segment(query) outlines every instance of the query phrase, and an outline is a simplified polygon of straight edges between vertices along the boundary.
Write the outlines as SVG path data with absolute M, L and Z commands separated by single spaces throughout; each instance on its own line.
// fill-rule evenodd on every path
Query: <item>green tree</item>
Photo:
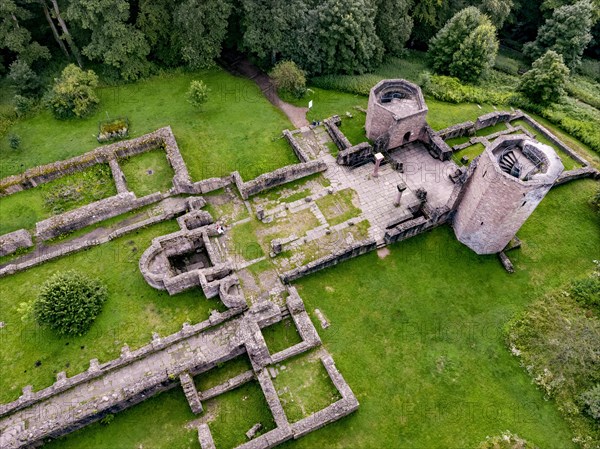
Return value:
M 44 283 L 33 306 L 33 314 L 40 325 L 47 326 L 62 335 L 79 336 L 87 332 L 98 315 L 101 311 L 102 307 L 108 296 L 108 292 L 105 286 L 99 280 L 90 278 L 80 273 L 73 271 L 55 274 Z
M 449 67 L 449 74 L 466 81 L 475 81 L 480 77 L 483 71 L 493 66 L 498 49 L 498 41 L 496 35 L 496 28 L 490 23 L 485 23 L 478 26 L 474 31 L 469 34 L 454 55 L 453 60 Z
M 381 40 L 387 53 L 397 56 L 401 54 L 411 34 L 413 27 L 413 20 L 409 14 L 410 10 L 413 6 L 412 0 L 379 0 L 377 6 L 377 12 L 375 20 L 377 34 Z
M 275 65 L 270 75 L 276 88 L 283 92 L 290 93 L 300 99 L 306 92 L 306 80 L 304 72 L 292 61 L 282 61 Z
M 367 0 L 325 0 L 309 10 L 306 19 L 306 33 L 298 42 L 297 48 L 300 53 L 296 58 L 293 54 L 288 58 L 297 62 L 304 69 L 312 74 L 343 73 L 347 74 L 362 73 L 381 63 L 383 52 L 383 45 L 376 33 L 374 21 L 376 10 Z
M 532 69 L 525 73 L 522 77 L 519 86 L 519 90 L 523 92 L 530 100 L 536 103 L 545 104 L 555 101 L 564 93 L 564 86 L 569 74 L 569 70 L 563 62 L 563 57 L 554 51 L 548 50 L 543 56 L 535 61 L 532 65 Z
M 581 0 L 574 4 L 569 4 L 555 9 L 552 15 L 539 29 L 535 41 L 529 43 L 524 46 L 524 53 L 533 59 L 537 59 L 548 50 L 552 50 L 562 55 L 567 66 L 572 70 L 580 65 L 583 52 L 592 39 L 591 29 L 594 24 L 593 17 L 594 7 L 591 0 Z
M 483 71 L 492 66 L 496 56 L 498 47 L 495 28 L 487 16 L 483 14 L 475 7 L 468 7 L 455 14 L 437 34 L 431 39 L 428 53 L 435 72 L 453 76 L 462 80 L 471 81 L 477 79 Z
M 62 72 L 60 78 L 56 79 L 48 98 L 47 102 L 50 109 L 57 118 L 83 117 L 89 114 L 96 107 L 99 102 L 95 89 L 98 84 L 98 77 L 92 70 L 84 71 L 73 64 L 69 64 Z
M 50 53 L 47 47 L 41 45 L 36 41 L 32 40 L 31 33 L 24 25 L 24 22 L 33 17 L 30 11 L 20 6 L 13 0 L 2 0 L 0 3 L 0 49 L 7 49 L 17 55 L 19 59 L 31 66 L 31 65 L 40 60 L 46 60 L 50 58 Z
M 243 47 L 270 65 L 274 63 L 278 55 L 289 55 L 289 49 L 297 44 L 297 40 L 301 35 L 301 28 L 306 18 L 307 2 L 303 0 L 241 0 L 243 12 L 242 18 L 243 34 Z
M 220 54 L 223 42 L 226 36 L 228 24 L 228 20 L 232 7 L 228 0 L 186 0 L 175 9 L 174 16 L 175 29 L 180 47 L 183 61 L 193 69 L 211 67 L 214 63 L 214 59 Z
M 91 32 L 90 41 L 82 50 L 83 54 L 93 60 L 97 60 L 118 70 L 122 78 L 128 80 L 135 80 L 149 73 L 150 65 L 146 58 L 150 50 L 143 33 L 132 25 L 128 23 L 130 6 L 127 0 L 78 0 L 70 3 L 66 13 L 69 19 L 76 23 L 82 28 Z
M 190 83 L 189 91 L 188 89 L 187 94 L 187 101 L 195 107 L 199 108 L 207 101 L 210 90 L 203 81 L 199 80 L 195 80 Z
M 18 59 L 12 63 L 11 62 L 8 78 L 13 82 L 17 95 L 30 96 L 34 96 L 38 93 L 41 86 L 40 79 L 25 61 Z
M 139 0 L 139 10 L 136 21 L 136 27 L 142 31 L 151 47 L 150 57 L 151 57 L 168 66 L 175 66 L 181 62 L 181 50 L 175 34 L 173 31 L 173 12 L 174 6 L 178 3 L 171 0 Z
M 479 9 L 485 14 L 489 17 L 495 27 L 499 30 L 502 28 L 504 23 L 510 14 L 513 4 L 512 0 L 482 0 L 481 4 L 479 5 Z

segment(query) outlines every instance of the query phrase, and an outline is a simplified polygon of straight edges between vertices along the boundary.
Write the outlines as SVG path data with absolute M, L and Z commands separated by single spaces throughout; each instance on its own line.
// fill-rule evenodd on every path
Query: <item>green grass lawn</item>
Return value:
M 113 195 L 117 193 L 110 169 L 107 164 L 99 164 L 73 174 L 62 177 L 47 183 L 0 198 L 0 235 L 20 229 L 34 229 L 37 222 L 58 214 L 65 212 Z
M 46 449 L 141 449 L 151 449 L 160 447 L 182 449 L 200 449 L 196 428 L 185 426 L 196 417 L 192 412 L 181 388 L 175 387 L 174 389 L 151 398 L 132 408 L 116 414 L 112 423 L 104 425 L 98 422 L 43 446 Z
M 55 119 L 45 110 L 30 118 L 19 120 L 8 132 L 20 135 L 22 139 L 20 150 L 16 151 L 9 148 L 6 139 L 0 139 L 0 177 L 21 172 L 30 167 L 72 157 L 98 147 L 95 135 L 98 131 L 98 121 L 105 120 L 108 113 L 111 117 L 126 116 L 130 119 L 129 136 L 136 137 L 164 126 L 171 125 L 193 180 L 226 175 L 237 169 L 245 180 L 253 178 L 260 174 L 298 161 L 285 140 L 279 138 L 283 129 L 292 127 L 285 115 L 266 100 L 254 81 L 233 76 L 219 69 L 192 73 L 176 71 L 132 84 L 99 89 L 100 104 L 96 113 L 85 119 L 61 121 Z M 195 110 L 184 98 L 190 82 L 195 79 L 202 79 L 211 90 L 207 103 L 199 110 Z
M 220 309 L 221 303 L 217 300 L 207 300 L 199 289 L 190 291 L 171 297 L 165 292 L 154 289 L 147 284 L 139 271 L 138 262 L 142 252 L 151 244 L 151 238 L 173 232 L 179 228 L 174 220 L 149 227 L 100 246 L 45 263 L 29 270 L 0 279 L 0 308 L 5 326 L 0 332 L 0 354 L 3 361 L 2 375 L 0 379 L 0 401 L 4 402 L 16 399 L 25 385 L 30 384 L 37 390 L 52 384 L 55 379 L 55 373 L 64 370 L 70 377 L 88 368 L 90 359 L 97 358 L 102 362 L 118 357 L 122 346 L 126 343 L 133 349 L 149 343 L 154 331 L 164 336 L 178 331 L 184 322 L 196 323 L 208 318 L 210 309 Z M 19 305 L 34 299 L 44 281 L 57 271 L 75 269 L 92 276 L 100 278 L 108 287 L 110 297 L 87 335 L 73 338 L 60 337 L 46 328 L 40 328 L 33 322 L 23 322 Z
M 598 185 L 592 181 L 582 181 L 553 189 L 519 233 L 524 247 L 509 254 L 518 270 L 512 276 L 505 272 L 496 257 L 479 257 L 457 241 L 450 228 L 444 227 L 392 246 L 390 255 L 383 259 L 372 253 L 298 281 L 299 291 L 311 316 L 315 308 L 322 309 L 332 326 L 319 334 L 361 403 L 358 413 L 285 447 L 312 449 L 316 447 L 347 448 L 461 448 L 474 447 L 487 436 L 510 430 L 544 448 L 572 448 L 571 435 L 554 404 L 546 401 L 505 346 L 502 327 L 508 319 L 542 294 L 592 270 L 592 259 L 600 258 L 600 221 L 587 202 Z
M 270 354 L 274 354 L 302 342 L 302 339 L 297 330 L 296 326 L 291 318 L 287 318 L 262 329 L 262 333 L 270 353 Z
M 309 353 L 282 362 L 277 376 L 273 381 L 276 389 L 282 392 L 280 398 L 288 420 L 293 423 L 325 408 L 340 399 L 341 396 L 333 384 L 320 359 Z M 285 370 L 281 368 L 285 365 Z
M 215 415 L 215 419 L 208 423 L 217 449 L 231 449 L 247 441 L 245 434 L 251 427 L 260 422 L 264 426 L 258 434 L 259 435 L 275 428 L 275 423 L 261 388 L 257 381 L 253 381 L 205 403 L 205 413 Z
M 352 118 L 344 116 L 342 118 L 342 122 L 340 129 L 348 139 L 353 146 L 363 142 L 367 142 L 369 140 L 366 136 L 365 125 L 366 115 L 360 111 L 354 110 L 352 112 Z
M 137 197 L 140 197 L 157 192 L 167 192 L 172 186 L 174 172 L 167 159 L 165 151 L 161 149 L 158 149 L 144 153 L 119 161 L 120 166 L 124 174 L 129 190 L 133 191 Z
M 476 157 L 482 153 L 485 148 L 483 144 L 479 143 L 476 143 L 464 149 L 459 151 L 452 154 L 452 159 L 459 165 L 467 165 Z M 460 159 L 464 156 L 468 156 L 469 160 L 467 164 L 463 164 Z
M 355 197 L 355 192 L 351 189 L 344 189 L 333 194 L 327 195 L 317 200 L 316 203 L 319 208 L 327 220 L 330 226 L 335 226 L 361 214 L 361 209 L 353 205 L 353 200 Z

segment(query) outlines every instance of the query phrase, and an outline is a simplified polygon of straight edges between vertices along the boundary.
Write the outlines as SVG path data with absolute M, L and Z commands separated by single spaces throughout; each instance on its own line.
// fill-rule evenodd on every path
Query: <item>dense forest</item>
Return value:
M 570 67 L 575 68 L 582 53 L 597 60 L 600 55 L 600 5 L 589 0 L 544 0 L 540 2 L 521 0 L 344 0 L 174 0 L 1 0 L 0 51 L 1 70 L 5 74 L 28 67 L 38 74 L 55 64 L 62 65 L 67 61 L 94 68 L 106 77 L 131 81 L 148 75 L 163 67 L 187 66 L 194 69 L 210 66 L 224 48 L 240 50 L 250 55 L 265 68 L 282 59 L 291 59 L 311 75 L 339 73 L 364 73 L 380 63 L 385 55 L 399 55 L 407 48 L 426 50 L 433 36 L 458 12 L 468 6 L 475 6 L 489 18 L 503 45 L 516 50 L 528 49 L 534 43 L 542 47 L 550 47 L 562 38 L 566 42 L 563 54 L 565 60 L 574 60 Z M 529 51 L 532 58 L 542 51 Z M 566 15 L 571 21 L 560 19 Z
M 0 7 L 0 84 L 3 88 L 0 135 L 4 135 L 16 119 L 47 105 L 57 118 L 88 115 L 99 101 L 92 96 L 95 86 L 131 82 L 172 69 L 197 70 L 212 67 L 225 52 L 241 52 L 267 72 L 279 63 L 291 64 L 302 84 L 293 91 L 303 93 L 305 77 L 313 86 L 365 95 L 374 83 L 370 75 L 391 60 L 400 65 L 414 57 L 428 65 L 416 80 L 430 96 L 441 101 L 506 105 L 537 113 L 559 126 L 600 153 L 600 32 L 600 0 L 544 0 L 539 3 L 521 0 L 281 0 L 2 0 Z

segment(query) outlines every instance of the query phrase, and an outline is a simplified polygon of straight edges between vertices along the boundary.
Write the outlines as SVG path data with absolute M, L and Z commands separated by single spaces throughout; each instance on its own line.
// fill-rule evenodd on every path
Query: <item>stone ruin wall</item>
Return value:
M 33 246 L 32 238 L 29 232 L 23 229 L 9 233 L 0 236 L 0 257 L 8 255 L 13 253 L 21 249 L 25 249 Z
M 372 239 L 367 239 L 367 240 L 353 244 L 352 246 L 339 251 L 335 251 L 330 255 L 313 261 L 307 264 L 281 274 L 280 278 L 283 283 L 288 284 L 293 281 L 310 274 L 332 266 L 334 266 L 344 261 L 375 250 L 378 244 Z
M 246 200 L 250 197 L 268 189 L 279 186 L 286 183 L 300 179 L 304 177 L 325 171 L 327 167 L 326 163 L 320 160 L 313 161 L 286 166 L 271 172 L 259 176 L 251 181 L 245 182 L 242 180 L 241 175 L 237 171 L 232 174 L 235 183 L 243 199 Z
M 0 195 L 8 195 L 16 192 L 34 187 L 39 184 L 46 183 L 64 176 L 78 172 L 97 164 L 106 163 L 115 159 L 129 157 L 164 146 L 168 160 L 175 172 L 175 181 L 180 184 L 190 183 L 190 178 L 170 127 L 163 127 L 153 132 L 134 139 L 123 141 L 100 147 L 76 157 L 69 159 L 31 168 L 20 174 L 10 176 L 0 180 Z

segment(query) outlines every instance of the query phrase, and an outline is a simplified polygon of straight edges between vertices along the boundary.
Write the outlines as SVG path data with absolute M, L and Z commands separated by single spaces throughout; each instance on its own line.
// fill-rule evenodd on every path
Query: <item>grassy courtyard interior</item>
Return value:
M 592 270 L 591 260 L 600 258 L 599 220 L 587 202 L 597 187 L 593 181 L 581 181 L 553 189 L 518 234 L 524 246 L 509 255 L 519 270 L 510 277 L 494 257 L 479 257 L 456 241 L 448 226 L 391 246 L 388 256 L 372 253 L 295 282 L 324 344 L 361 403 L 359 412 L 283 447 L 474 447 L 487 436 L 509 429 L 541 447 L 576 447 L 554 403 L 546 401 L 505 347 L 502 325 L 540 295 Z M 173 220 L 139 230 L 111 242 L 0 279 L 0 319 L 8 325 L 0 329 L 3 374 L 0 380 L 0 401 L 15 400 L 26 383 L 38 390 L 51 384 L 60 370 L 71 376 L 85 370 L 92 357 L 104 362 L 117 357 L 124 342 L 133 349 L 149 342 L 153 331 L 165 336 L 180 329 L 183 322 L 197 323 L 208 318 L 211 309 L 224 310 L 219 300 L 207 300 L 199 289 L 172 296 L 152 288 L 143 279 L 138 268 L 139 257 L 155 237 L 178 230 Z M 0 144 L 2 178 L 33 166 L 78 155 L 98 146 L 90 131 L 106 110 L 130 118 L 132 138 L 170 124 L 194 181 L 239 170 L 245 180 L 297 160 L 279 132 L 291 126 L 282 113 L 267 103 L 253 82 L 215 70 L 193 74 L 177 72 L 131 85 L 101 89 L 102 106 L 96 115 L 81 121 L 56 122 L 46 111 L 18 122 L 13 128 L 23 136 L 22 150 L 15 152 Z M 325 196 L 313 202 L 331 227 L 355 219 L 354 226 L 303 245 L 303 250 L 269 257 L 272 240 L 293 235 L 300 239 L 320 224 L 312 209 L 286 209 L 327 188 L 327 180 L 320 175 L 253 197 L 252 204 L 285 209 L 269 223 L 257 221 L 234 191 L 218 191 L 206 196 L 212 217 L 233 226 L 228 244 L 241 261 L 262 260 L 241 271 L 243 285 L 259 295 L 276 272 L 306 263 L 331 251 L 339 240 L 359 240 L 367 235 L 368 223 L 357 220 L 360 214 L 352 189 Z M 192 414 L 181 389 L 176 388 L 117 414 L 109 425 L 97 423 L 47 445 L 56 448 L 199 448 Z M 47 277 L 72 267 L 106 282 L 111 296 L 88 335 L 65 339 L 22 318 L 22 304 L 32 300 Z M 0 199 L 0 234 L 22 228 L 30 229 L 41 219 L 117 193 L 107 166 L 101 166 Z M 207 402 L 204 414 L 219 449 L 234 447 L 246 441 L 245 432 L 259 421 L 267 431 L 275 426 L 258 383 L 251 382 Z M 277 367 L 276 388 L 282 391 L 285 412 L 292 422 L 335 402 L 337 396 L 318 358 L 309 352 Z M 354 145 L 364 140 L 364 115 L 354 106 L 366 107 L 366 97 L 312 88 L 315 106 L 307 116 L 312 121 L 338 113 L 342 118 L 342 129 Z M 162 151 L 154 151 L 120 161 L 129 187 L 139 196 L 170 189 L 173 174 Z M 492 105 L 450 105 L 428 99 L 428 122 L 437 130 L 493 110 Z M 202 391 L 251 368 L 244 355 L 193 379 Z M 289 319 L 262 330 L 271 354 L 298 343 L 299 335 Z M 190 81 L 200 76 L 214 90 L 202 112 L 196 112 L 182 98 Z M 314 312 L 318 307 L 333 325 L 323 331 Z M 474 157 L 483 149 L 474 145 L 454 155 Z M 575 142 L 577 150 L 589 157 L 584 145 Z

